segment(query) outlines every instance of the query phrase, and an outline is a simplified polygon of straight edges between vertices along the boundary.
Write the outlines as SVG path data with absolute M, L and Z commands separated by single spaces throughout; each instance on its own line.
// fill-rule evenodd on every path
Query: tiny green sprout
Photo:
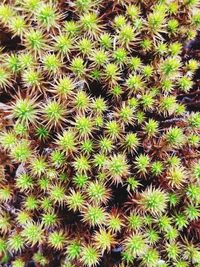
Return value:
M 38 30 L 34 30 L 32 27 L 26 34 L 25 37 L 25 41 L 26 45 L 29 49 L 34 51 L 37 54 L 41 54 L 42 51 L 46 48 L 45 39 L 43 34 L 42 31 Z
M 164 11 L 160 9 L 161 10 L 155 10 L 151 13 L 148 16 L 147 23 L 148 29 L 154 36 L 154 38 L 157 34 L 159 37 L 159 33 L 163 31 L 163 29 L 165 21 L 165 9 Z
M 120 45 L 124 46 L 128 49 L 129 49 L 135 39 L 135 34 L 134 29 L 130 24 L 126 24 L 118 30 L 118 41 Z
M 20 175 L 16 177 L 16 186 L 20 191 L 24 192 L 28 192 L 33 189 L 34 185 L 34 182 L 32 177 L 27 173 L 24 173 L 20 174 Z
M 137 71 L 140 70 L 140 69 L 142 65 L 141 59 L 138 57 L 130 57 L 128 60 L 128 65 L 129 65 L 131 70 L 133 71 Z
M 48 138 L 49 136 L 49 132 L 44 126 L 40 126 L 36 128 L 36 134 L 39 140 L 44 140 Z
M 94 117 L 94 126 L 99 127 L 97 128 L 102 128 L 104 124 L 104 119 L 103 115 L 96 115 L 98 116 Z
M 81 173 L 77 173 L 73 178 L 73 182 L 77 188 L 82 188 L 86 186 L 89 178 L 88 177 L 87 175 Z
M 3 211 L 0 215 L 0 231 L 2 234 L 6 234 L 8 233 L 11 226 L 11 219 L 9 214 L 4 212 Z
M 143 174 L 141 175 L 146 175 L 149 167 L 150 165 L 150 159 L 148 155 L 145 155 L 141 154 L 135 158 L 135 167 L 137 170 L 137 172 Z
M 121 15 L 118 15 L 114 17 L 114 26 L 116 29 L 120 29 L 124 27 L 125 26 L 127 22 L 125 16 Z
M 22 122 L 16 121 L 16 122 L 13 128 L 15 133 L 17 133 L 15 134 L 21 137 L 26 137 L 28 134 L 28 127 Z
M 90 56 L 93 48 L 93 44 L 91 40 L 87 38 L 82 38 L 82 40 L 81 38 L 77 44 L 77 49 L 85 56 Z
M 102 50 L 93 50 L 91 57 L 91 61 L 94 63 L 91 65 L 99 67 L 101 66 L 104 66 L 108 61 L 108 53 L 107 55 L 106 51 Z
M 97 182 L 91 182 L 88 184 L 87 191 L 88 196 L 91 201 L 92 202 L 98 205 L 102 203 L 105 204 L 107 203 L 110 197 L 110 190 L 106 188 L 106 186 L 100 182 L 96 181 Z
M 162 162 L 160 161 L 156 161 L 152 163 L 151 167 L 151 171 L 153 175 L 157 176 L 161 175 L 161 174 L 163 171 L 164 167 Z
M 56 82 L 52 89 L 53 93 L 54 93 L 60 97 L 64 99 L 65 99 L 72 95 L 75 87 L 75 85 L 73 81 L 70 77 L 66 76 L 62 78 L 61 77 L 58 81 L 57 79 Z
M 110 159 L 105 165 L 106 171 L 111 179 L 111 180 L 113 183 L 119 185 L 117 184 L 122 183 L 123 178 L 127 177 L 129 173 L 129 166 L 126 159 L 125 155 L 121 154 L 114 154 Z
M 161 90 L 165 93 L 171 93 L 174 89 L 174 82 L 171 80 L 167 79 L 163 79 L 161 83 Z
M 145 123 L 144 128 L 143 126 L 144 131 L 147 135 L 148 137 L 152 137 L 156 136 L 157 132 L 158 134 L 158 129 L 159 127 L 158 122 L 153 119 L 149 119 L 149 121 Z
M 24 162 L 30 159 L 31 155 L 30 143 L 26 140 L 22 139 L 22 140 L 16 143 L 12 148 L 10 154 L 13 159 L 18 162 Z
M 39 251 L 33 254 L 33 258 L 34 262 L 41 265 L 42 266 L 46 266 L 49 262 L 47 258 L 40 252 Z
M 123 223 L 122 219 L 118 213 L 117 212 L 113 212 L 110 214 L 109 215 L 107 222 L 107 226 L 109 230 L 110 231 L 114 233 L 120 232 L 123 225 Z
M 169 199 L 169 206 L 171 207 L 175 207 L 179 202 L 180 201 L 179 197 L 180 199 L 179 195 L 175 194 L 177 193 L 170 192 L 168 195 Z
M 128 5 L 126 9 L 126 12 L 127 14 L 131 19 L 133 21 L 138 17 L 140 13 L 140 9 L 137 5 L 131 4 L 132 5 Z
M 171 227 L 172 221 L 172 219 L 166 215 L 164 215 L 160 216 L 157 220 L 157 223 L 161 231 L 168 232 L 169 232 L 170 229 L 171 231 L 172 225 Z
M 137 190 L 137 189 L 141 184 L 133 177 L 128 177 L 127 182 L 127 190 L 128 192 L 133 191 L 133 192 Z
M 108 215 L 107 214 L 104 209 L 100 206 L 96 205 L 92 205 L 88 204 L 86 208 L 82 211 L 83 221 L 84 222 L 88 224 L 88 225 L 93 227 L 94 226 L 101 226 L 106 224 Z
M 168 197 L 167 193 L 160 189 L 157 189 L 151 187 L 151 186 L 146 189 L 146 190 L 142 192 L 138 195 L 139 199 L 137 201 L 138 204 L 140 209 L 144 212 L 146 212 L 157 216 L 161 214 L 165 211 L 167 207 Z
M 188 224 L 189 223 L 187 218 L 185 214 L 181 212 L 179 212 L 175 214 L 173 218 L 175 223 L 176 228 L 179 230 L 181 230 L 187 226 Z
M 42 77 L 40 72 L 37 70 L 31 69 L 27 69 L 23 71 L 22 78 L 24 85 L 25 86 L 29 88 L 36 89 L 42 90 L 41 89 Z
M 127 220 L 127 224 L 128 230 L 133 230 L 135 231 L 140 230 L 143 224 L 142 217 L 140 215 L 133 213 L 132 213 L 126 218 Z
M 46 172 L 47 166 L 48 166 L 46 161 L 45 158 L 44 158 L 41 156 L 33 158 L 32 158 L 30 162 L 30 168 L 32 173 L 37 176 L 40 176 Z
M 47 218 L 53 217 L 52 216 L 52 214 L 48 216 L 48 212 L 52 211 L 53 207 L 52 207 L 53 205 L 52 200 L 48 197 L 42 197 L 44 198 L 40 199 L 40 204 L 43 211 L 44 209 L 44 212 L 47 212 Z M 40 178 L 38 182 L 38 183 L 41 188 L 41 190 L 47 191 L 46 189 L 50 188 L 49 187 L 48 183 L 47 186 L 44 189 L 44 186 L 40 186 L 40 181 L 45 180 L 45 178 Z M 48 182 L 48 180 L 46 181 Z
M 106 154 L 112 151 L 113 149 L 113 143 L 112 139 L 106 137 L 102 137 L 99 141 L 99 145 L 100 151 L 105 154 Z
M 106 101 L 101 97 L 97 97 L 99 98 L 94 99 L 92 104 L 92 108 L 94 112 L 98 114 L 101 114 L 108 109 L 107 108 Z
M 58 134 L 57 140 L 56 143 L 57 144 L 59 149 L 63 151 L 64 153 L 69 154 L 75 151 L 76 149 L 76 136 L 74 131 L 70 129 L 69 129 L 65 131 L 61 134 Z
M 170 226 L 170 228 L 169 226 L 166 232 L 165 230 L 165 237 L 168 241 L 169 239 L 169 242 L 174 242 L 177 238 L 179 234 L 179 231 L 175 228 Z
M 51 161 L 55 167 L 59 167 L 63 165 L 65 160 L 65 156 L 63 152 L 64 151 L 55 150 L 53 151 L 52 151 L 50 156 L 51 160 Z
M 145 79 L 149 79 L 152 75 L 153 71 L 153 67 L 149 65 L 145 65 L 147 66 L 144 66 L 142 71 L 144 76 L 145 77 L 147 78 Z
M 142 256 L 146 253 L 147 249 L 147 245 L 146 242 L 147 242 L 145 238 L 142 234 L 138 233 L 133 233 L 124 240 L 124 246 L 125 252 L 130 253 L 133 257 Z
M 35 12 L 39 7 L 41 3 L 41 0 L 21 0 L 20 2 L 25 10 L 29 12 Z
M 79 26 L 78 22 L 71 20 L 72 21 L 68 20 L 70 21 L 66 21 L 64 25 L 64 29 L 68 36 L 69 35 L 71 37 L 73 37 L 77 35 L 79 33 L 80 29 L 80 24 Z
M 128 151 L 128 152 L 132 153 L 136 151 L 139 145 L 139 138 L 138 138 L 136 133 L 130 133 L 132 132 L 128 133 L 125 136 L 123 143 L 124 143 L 123 145 Z
M 180 60 L 179 58 L 175 57 L 169 57 L 162 62 L 160 67 L 161 73 L 164 77 L 170 77 L 170 78 L 178 76 L 177 75 L 177 73 L 181 65 Z
M 3 148 L 6 149 L 12 148 L 15 144 L 17 140 L 17 138 L 15 134 L 13 133 L 15 132 L 7 131 L 3 131 L 5 132 L 1 132 L 0 135 L 0 143 Z
M 195 128 L 198 129 L 200 128 L 200 113 L 198 112 L 194 113 L 191 113 L 188 118 L 188 122 L 189 126 L 193 128 L 194 130 Z
M 75 211 L 73 212 L 80 211 L 84 205 L 85 200 L 84 199 L 83 195 L 78 191 L 73 191 L 75 190 L 71 189 L 69 195 L 66 196 L 66 202 L 69 209 Z
M 71 64 L 70 68 L 74 75 L 80 78 L 84 76 L 86 73 L 86 67 L 84 61 L 81 57 L 74 57 L 71 63 Z
M 101 31 L 101 26 L 99 24 L 99 18 L 98 18 L 96 13 L 92 12 L 87 12 L 80 16 L 80 25 L 82 29 L 85 33 L 86 34 L 90 37 L 96 37 Z
M 173 188 L 181 188 L 184 184 L 186 182 L 187 176 L 185 170 L 182 166 L 174 166 L 176 167 L 172 167 L 167 171 L 166 178 L 168 180 L 168 184 Z
M 170 19 L 167 24 L 167 29 L 170 34 L 176 34 L 179 26 L 179 24 L 178 20 L 174 19 Z
M 32 219 L 29 212 L 22 210 L 23 211 L 19 211 L 17 214 L 16 219 L 17 223 L 21 226 L 24 226 L 28 223 L 32 222 Z
M 133 74 L 135 75 L 130 75 L 126 81 L 127 86 L 130 91 L 134 93 L 136 93 L 143 89 L 144 85 L 143 80 L 142 82 L 142 77 L 139 75 Z
M 177 127 L 177 126 L 173 127 L 170 127 L 165 136 L 166 140 L 170 146 L 176 147 L 181 145 L 183 144 L 185 139 L 182 129 Z
M 99 154 L 95 154 L 94 157 L 93 162 L 95 167 L 97 167 L 99 169 L 103 168 L 105 165 L 107 160 L 107 156 L 106 155 L 102 153 L 97 153 Z
M 181 251 L 180 252 L 180 247 L 178 243 L 174 242 L 170 242 L 172 243 L 168 243 L 165 245 L 166 253 L 167 251 L 167 256 L 169 259 L 176 260 L 178 257 Z
M 14 54 L 13 54 L 6 56 L 4 60 L 5 60 L 5 66 L 7 67 L 8 71 L 11 71 L 13 73 L 18 73 L 20 69 L 20 65 L 18 56 Z
M 62 65 L 62 61 L 59 59 L 57 55 L 53 54 L 47 54 L 45 55 L 44 55 L 42 59 L 43 61 L 43 65 L 44 71 L 45 71 L 50 75 L 59 73 L 59 71 Z
M 142 258 L 142 264 L 147 267 L 149 267 L 160 266 L 158 265 L 159 259 L 159 254 L 157 250 L 152 248 L 149 248 L 145 253 L 143 257 Z
M 188 265 L 189 267 L 188 262 L 180 260 L 181 261 L 177 261 L 175 264 L 175 267 L 188 267 Z
M 120 73 L 118 67 L 115 63 L 110 63 L 106 65 L 104 71 L 104 79 L 110 83 L 112 85 L 116 84 L 116 82 L 120 79 L 119 77 Z
M 196 13 L 195 11 L 191 18 L 191 21 L 193 25 L 197 28 L 199 28 L 200 24 L 200 12 L 196 11 Z
M 92 153 L 93 149 L 93 142 L 90 140 L 88 139 L 84 141 L 83 142 L 81 146 L 81 151 L 86 154 L 89 155 Z
M 10 20 L 10 24 L 9 26 L 11 30 L 14 34 L 14 35 L 18 35 L 18 36 L 22 37 L 22 36 L 27 29 L 27 27 L 25 19 L 21 16 L 17 16 L 11 19 L 13 20 Z
M 176 112 L 177 106 L 176 98 L 172 95 L 168 95 L 170 96 L 164 96 L 164 97 L 160 99 L 159 110 L 159 112 L 163 114 L 165 117 L 173 115 Z
M 24 243 L 24 239 L 21 235 L 21 233 L 17 233 L 17 232 L 15 233 L 10 236 L 9 236 L 7 244 L 8 245 L 8 249 L 13 253 L 17 252 L 21 252 L 23 249 L 25 245 Z
M 186 194 L 188 198 L 188 199 L 191 203 L 198 204 L 200 203 L 200 186 L 197 184 L 189 184 L 186 190 Z
M 181 163 L 181 159 L 175 155 L 171 155 L 173 156 L 169 156 L 167 159 L 167 163 L 170 167 L 179 166 Z
M 66 197 L 65 192 L 66 191 L 64 186 L 63 185 L 58 183 L 58 184 L 51 185 L 48 192 L 49 196 L 49 197 L 53 202 L 54 203 L 58 203 L 59 205 L 63 205 L 65 201 Z
M 107 33 L 103 33 L 99 36 L 99 40 L 100 46 L 106 50 L 108 50 L 112 48 L 112 43 L 113 41 L 111 36 L 109 36 L 111 35 Z
M 5 186 L 1 186 L 0 191 L 0 203 L 4 202 L 8 202 L 12 199 L 13 195 L 13 193 L 9 185 L 3 185 Z
M 85 138 L 92 134 L 93 128 L 94 128 L 93 126 L 93 122 L 92 118 L 88 117 L 87 117 L 84 115 L 78 115 L 75 119 L 75 127 L 78 132 L 80 137 L 84 137 Z
M 14 11 L 11 7 L 11 5 L 7 5 L 3 3 L 1 3 L 0 6 L 0 19 L 1 23 L 5 24 L 9 24 L 11 17 L 12 19 L 15 15 L 15 12 Z
M 84 91 L 81 90 L 77 92 L 75 97 L 74 98 L 74 105 L 78 112 L 81 111 L 83 112 L 88 110 L 90 106 L 90 96 L 89 98 L 88 94 Z
M 33 56 L 33 55 L 28 52 L 24 53 L 22 53 L 18 55 L 19 62 L 21 70 L 27 69 L 31 69 L 35 63 Z
M 140 44 L 142 49 L 144 52 L 148 52 L 151 51 L 152 47 L 152 40 L 147 38 L 143 39 L 142 38 L 141 44 Z
M 178 80 L 178 85 L 181 91 L 185 92 L 187 93 L 192 87 L 193 83 L 190 77 L 184 76 L 182 77 Z
M 50 228 L 56 226 L 58 223 L 58 219 L 56 214 L 52 211 L 47 211 L 46 213 L 42 214 L 41 219 L 41 224 L 46 228 Z
M 181 53 L 182 49 L 182 45 L 178 42 L 173 42 L 175 43 L 171 43 L 169 46 L 169 51 L 171 56 L 177 56 Z
M 74 164 L 73 164 L 76 171 L 80 173 L 85 173 L 90 170 L 90 163 L 87 157 L 83 155 L 79 155 L 81 156 L 76 157 L 74 161 Z
M 159 55 L 160 56 L 164 56 L 168 51 L 167 45 L 166 44 L 162 42 L 158 42 L 156 46 L 155 47 L 155 54 Z
M 36 11 L 36 18 L 39 24 L 40 24 L 48 31 L 52 28 L 56 27 L 59 19 L 60 18 L 58 13 L 57 12 L 56 7 L 50 4 L 44 4 L 42 1 L 41 3 L 38 7 Z
M 58 250 L 62 250 L 64 247 L 66 241 L 66 237 L 64 233 L 62 232 L 64 231 L 54 231 L 48 234 L 48 245 L 54 249 Z
M 123 48 L 117 48 L 113 53 L 113 58 L 118 65 L 119 63 L 119 66 L 121 66 L 125 64 L 127 59 L 127 53 L 125 49 Z
M 27 98 L 29 97 L 23 98 L 20 97 L 16 99 L 15 103 L 13 103 L 11 108 L 12 110 L 13 116 L 21 122 L 27 124 L 25 125 L 29 125 L 29 123 L 34 123 L 37 121 L 38 117 L 38 104 L 37 104 L 35 99 L 33 98 Z
M 69 53 L 70 53 L 73 47 L 73 39 L 71 38 L 66 34 L 61 34 L 57 36 L 56 35 L 54 42 L 54 47 L 55 51 L 57 51 L 60 55 L 69 57 Z
M 95 247 L 101 251 L 103 254 L 106 251 L 110 251 L 112 246 L 115 244 L 115 240 L 113 234 L 109 231 L 106 230 L 102 228 L 98 231 L 96 231 L 93 238 L 94 240 Z
M 30 195 L 29 195 L 24 199 L 23 203 L 23 207 L 24 205 L 25 210 L 29 211 L 33 211 L 37 209 L 38 207 L 38 200 L 34 197 L 36 196 Z
M 188 140 L 187 140 L 189 145 L 194 147 L 198 147 L 200 142 L 200 136 L 196 134 L 192 134 L 188 135 Z
M 107 122 L 106 122 L 105 126 L 106 130 L 106 133 L 107 137 L 113 139 L 113 140 L 118 138 L 120 135 L 120 130 L 121 132 L 120 126 L 118 122 L 114 120 L 112 120 Z
M 198 182 L 200 179 L 200 161 L 196 163 L 193 165 L 192 172 L 194 177 Z
M 25 240 L 27 244 L 31 244 L 29 245 L 33 246 L 37 244 L 41 244 L 43 243 L 44 231 L 42 228 L 43 227 L 39 224 L 34 223 L 30 222 L 28 222 L 25 226 L 24 224 L 24 228 L 21 233 L 22 237 L 24 237 Z
M 117 115 L 122 123 L 122 125 L 127 124 L 132 124 L 134 118 L 132 117 L 134 117 L 133 114 L 133 110 L 129 105 L 123 104 L 122 105 L 120 109 L 116 111 Z
M 64 123 L 66 119 L 65 120 L 66 111 L 64 107 L 60 102 L 55 99 L 51 100 L 47 100 L 47 102 L 43 104 L 43 105 L 42 111 L 44 120 L 46 122 L 46 126 L 50 128 L 54 127 L 58 127 L 62 125 L 63 121 Z
M 110 90 L 111 95 L 117 98 L 118 98 L 122 95 L 123 91 L 121 86 L 119 85 L 114 85 Z
M 143 106 L 144 111 L 152 111 L 154 108 L 155 101 L 153 92 L 148 92 L 144 93 L 141 97 L 140 102 Z
M 81 250 L 81 245 L 79 241 L 77 240 L 70 240 L 67 246 L 66 255 L 67 253 L 67 259 L 72 260 L 76 259 L 80 256 Z
M 12 261 L 12 267 L 25 267 L 25 261 L 24 260 L 20 258 L 16 258 L 16 259 Z
M 200 211 L 198 206 L 193 204 L 189 204 L 185 209 L 185 213 L 189 221 L 195 220 L 199 220 L 198 219 L 200 216 Z
M 80 256 L 81 262 L 82 262 L 84 266 L 86 266 L 90 267 L 98 265 L 98 264 L 100 260 L 100 254 L 98 250 L 94 247 L 90 245 L 86 245 L 81 248 L 81 258 Z
M 186 66 L 187 70 L 193 72 L 195 72 L 198 68 L 199 64 L 197 60 L 193 59 L 191 59 L 187 62 Z
M 154 230 L 156 229 L 150 228 L 148 228 L 144 231 L 146 231 L 146 234 L 148 242 L 152 245 L 156 244 L 159 240 L 160 239 L 158 231 Z
M 11 73 L 7 70 L 4 68 L 0 67 L 0 89 L 7 90 L 5 89 L 11 85 Z

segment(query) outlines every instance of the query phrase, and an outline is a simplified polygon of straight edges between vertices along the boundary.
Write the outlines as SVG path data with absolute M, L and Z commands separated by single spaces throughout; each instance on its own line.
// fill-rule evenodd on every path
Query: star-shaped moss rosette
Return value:
M 169 1 L 131 0 L 3 0 L 0 4 L 1 45 L 0 50 L 0 146 L 1 150 L 0 165 L 0 266 L 24 267 L 31 263 L 38 267 L 47 266 L 75 267 L 79 266 L 130 267 L 134 266 L 157 267 L 200 267 L 200 170 L 199 147 L 200 113 L 187 104 L 187 100 L 190 95 L 199 96 L 197 76 L 199 67 L 198 57 L 194 54 L 188 56 L 187 49 L 198 35 L 200 24 L 200 4 L 198 0 Z

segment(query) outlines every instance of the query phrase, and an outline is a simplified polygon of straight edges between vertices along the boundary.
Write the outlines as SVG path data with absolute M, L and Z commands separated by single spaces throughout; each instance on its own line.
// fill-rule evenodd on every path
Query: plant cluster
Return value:
M 199 229 L 200 203 L 200 163 L 198 149 L 199 145 L 200 113 L 191 110 L 179 100 L 179 95 L 188 93 L 193 89 L 195 73 L 200 64 L 195 58 L 185 58 L 182 53 L 188 41 L 194 39 L 200 26 L 199 0 L 140 0 L 62 0 L 15 0 L 0 2 L 0 25 L 4 32 L 19 43 L 14 51 L 2 45 L 0 53 L 0 96 L 2 100 L 2 120 L 0 132 L 1 159 L 0 188 L 0 266 L 25 267 L 26 262 L 33 261 L 36 266 L 86 267 L 101 266 L 130 267 L 134 266 L 157 267 L 200 267 Z M 107 263 L 105 259 L 120 254 L 119 261 Z

